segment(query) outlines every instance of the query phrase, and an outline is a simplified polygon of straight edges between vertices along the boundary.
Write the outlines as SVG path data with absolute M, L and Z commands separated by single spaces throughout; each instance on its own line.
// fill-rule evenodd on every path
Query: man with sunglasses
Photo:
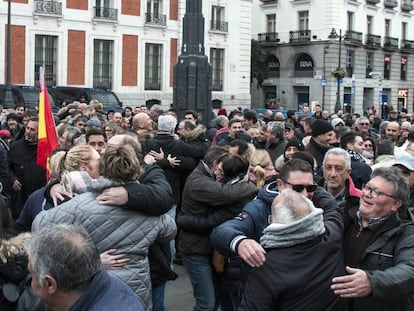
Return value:
M 335 294 L 343 298 L 348 298 L 349 309 L 354 311 L 365 310 L 414 310 L 414 221 L 413 216 L 407 209 L 409 202 L 409 186 L 405 178 L 396 166 L 386 168 L 379 168 L 374 171 L 370 180 L 363 188 L 359 205 L 346 211 L 345 220 L 344 251 L 347 275 L 335 277 L 331 287 Z
M 355 130 L 360 133 L 363 138 L 368 137 L 378 138 L 378 135 L 374 134 L 376 133 L 373 133 L 370 122 L 368 118 L 364 116 L 360 117 L 355 121 L 355 123 L 356 127 Z
M 281 168 L 278 180 L 261 189 L 256 199 L 246 204 L 242 212 L 233 219 L 227 221 L 213 230 L 209 238 L 218 251 L 224 255 L 230 257 L 237 255 L 241 257 L 250 267 L 258 267 L 264 264 L 266 252 L 259 243 L 261 237 L 264 229 L 270 224 L 271 206 L 274 199 L 277 195 L 285 189 L 293 189 L 313 201 L 314 205 L 327 211 L 338 208 L 338 206 L 330 194 L 324 189 L 314 183 L 313 176 L 313 171 L 310 164 L 300 159 L 292 159 Z

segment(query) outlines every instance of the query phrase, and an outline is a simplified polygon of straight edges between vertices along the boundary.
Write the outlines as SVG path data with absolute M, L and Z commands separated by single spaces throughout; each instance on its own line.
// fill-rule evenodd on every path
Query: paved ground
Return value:
M 174 265 L 174 270 L 179 276 L 175 281 L 171 281 L 167 282 L 165 294 L 165 311 L 191 311 L 194 305 L 194 301 L 191 283 L 187 275 L 186 271 L 184 267 L 179 265 Z

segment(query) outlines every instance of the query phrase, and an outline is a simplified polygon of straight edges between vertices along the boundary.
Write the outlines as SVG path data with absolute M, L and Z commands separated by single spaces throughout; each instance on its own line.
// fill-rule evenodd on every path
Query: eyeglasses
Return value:
M 364 126 L 368 126 L 370 124 L 368 123 L 359 123 L 358 125 Z
M 290 183 L 286 181 L 284 181 L 285 183 L 290 185 L 294 191 L 301 193 L 305 188 L 307 192 L 315 192 L 317 185 L 316 184 L 306 185 L 300 185 L 302 184 L 295 185 Z
M 396 199 L 393 195 L 390 195 L 380 191 L 377 189 L 371 187 L 367 184 L 365 185 L 363 185 L 362 190 L 365 191 L 369 192 L 369 195 L 373 197 L 373 198 L 377 198 L 381 196 L 381 195 L 386 196 L 391 198 Z
M 373 147 L 373 145 L 371 144 L 364 144 L 364 147 Z

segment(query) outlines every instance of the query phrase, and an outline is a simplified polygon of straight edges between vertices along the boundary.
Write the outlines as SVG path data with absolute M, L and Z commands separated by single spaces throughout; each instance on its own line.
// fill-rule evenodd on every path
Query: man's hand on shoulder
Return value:
M 126 205 L 128 201 L 128 194 L 127 189 L 121 186 L 117 186 L 119 187 L 113 187 L 105 189 L 97 198 L 99 204 L 104 205 L 116 205 L 114 206 Z

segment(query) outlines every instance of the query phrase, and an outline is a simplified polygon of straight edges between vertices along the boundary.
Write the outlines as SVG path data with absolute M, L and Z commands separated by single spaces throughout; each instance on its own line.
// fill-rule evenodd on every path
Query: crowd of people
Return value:
M 237 109 L 228 113 L 223 107 L 209 124 L 200 124 L 197 112 L 188 109 L 181 120 L 173 109 L 164 112 L 161 106 L 125 108 L 123 112 L 103 112 L 101 103 L 93 100 L 89 104 L 77 102 L 66 103 L 54 117 L 60 145 L 49 157 L 48 172 L 37 164 L 38 114 L 18 105 L 14 111 L 2 110 L 0 136 L 0 227 L 2 238 L 0 249 L 0 288 L 13 283 L 20 289 L 13 295 L 5 289 L 0 296 L 1 310 L 13 310 L 18 303 L 21 310 L 102 310 L 164 310 L 165 283 L 177 279 L 174 265 L 183 265 L 190 279 L 196 304 L 187 308 L 195 311 L 278 310 L 414 310 L 414 220 L 411 212 L 414 208 L 414 119 L 407 113 L 389 111 L 387 120 L 382 120 L 371 111 L 366 115 L 322 111 L 320 105 L 298 112 L 289 109 L 286 115 L 268 110 L 263 116 L 250 109 Z

